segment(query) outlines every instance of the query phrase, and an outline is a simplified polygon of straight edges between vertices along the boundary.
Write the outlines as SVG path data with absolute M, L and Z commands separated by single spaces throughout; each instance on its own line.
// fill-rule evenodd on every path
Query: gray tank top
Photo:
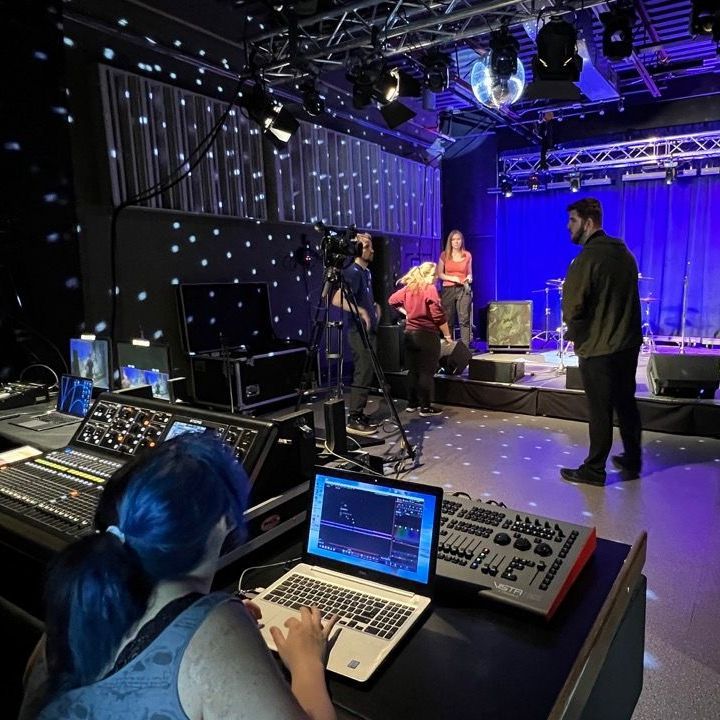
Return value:
M 76 720 L 80 718 L 102 718 L 106 720 L 135 720 L 139 718 L 150 720 L 189 720 L 182 707 L 177 689 L 179 668 L 186 648 L 194 634 L 211 611 L 220 604 L 233 598 L 225 593 L 212 593 L 201 598 L 185 610 L 166 627 L 151 644 L 120 670 L 90 685 L 74 689 L 60 695 L 42 710 L 38 716 L 38 720 Z

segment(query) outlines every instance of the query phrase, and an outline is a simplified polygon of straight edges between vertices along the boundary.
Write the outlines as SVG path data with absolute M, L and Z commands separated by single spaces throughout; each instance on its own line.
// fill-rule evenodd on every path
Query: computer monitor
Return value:
M 110 362 L 109 343 L 107 339 L 96 338 L 92 339 L 82 338 L 70 338 L 70 367 L 72 375 L 91 379 L 94 387 L 104 390 L 110 389 L 112 375 Z
M 120 365 L 120 383 L 122 389 L 137 388 L 143 386 L 149 386 L 152 391 L 152 397 L 169 401 L 172 400 L 170 389 L 169 377 L 167 373 L 163 373 L 156 370 L 147 370 L 129 365 Z
M 224 348 L 244 348 L 256 352 L 276 339 L 272 324 L 268 285 L 263 282 L 245 283 L 201 283 L 181 284 L 177 287 L 181 329 L 186 350 L 190 353 L 218 351 Z
M 169 383 L 170 363 L 169 349 L 167 345 L 159 343 L 137 343 L 121 341 L 117 343 L 117 358 L 120 369 L 120 386 L 124 389 L 148 385 L 152 388 L 153 397 L 170 401 L 172 400 Z

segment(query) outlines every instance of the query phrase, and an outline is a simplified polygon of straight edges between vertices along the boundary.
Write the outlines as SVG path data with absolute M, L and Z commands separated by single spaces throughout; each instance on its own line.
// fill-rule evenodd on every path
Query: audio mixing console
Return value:
M 250 502 L 260 504 L 303 482 L 314 464 L 314 428 L 311 411 L 303 411 L 272 421 L 214 412 L 148 399 L 106 393 L 99 397 L 67 447 L 22 461 L 0 466 L 0 511 L 67 542 L 92 532 L 95 509 L 104 485 L 108 478 L 133 456 L 177 435 L 189 432 L 212 432 L 231 447 L 234 455 L 243 464 L 251 482 Z M 304 501 L 301 497 L 288 511 L 299 517 Z M 283 520 L 283 513 L 276 508 L 271 516 L 275 526 Z M 258 517 L 256 524 L 269 528 L 267 517 Z M 253 517 L 247 520 L 252 533 Z M 299 457 L 302 448 L 310 448 Z
M 594 552 L 596 544 L 596 528 L 576 525 L 476 501 L 453 497 L 443 501 L 438 553 L 437 575 L 449 583 L 550 619 L 555 612 L 582 568 Z

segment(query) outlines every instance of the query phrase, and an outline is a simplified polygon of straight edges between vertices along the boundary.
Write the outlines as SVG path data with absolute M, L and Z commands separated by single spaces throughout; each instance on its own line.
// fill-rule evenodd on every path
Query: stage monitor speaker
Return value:
M 566 389 L 584 390 L 584 385 L 579 367 L 568 365 L 566 368 L 566 383 L 565 385 Z
M 404 325 L 386 325 L 380 324 L 377 329 L 377 353 L 379 364 L 384 372 L 400 372 L 404 370 Z
M 459 375 L 465 370 L 472 356 L 471 352 L 461 339 L 457 341 L 443 342 L 441 345 L 441 354 L 439 364 L 441 369 L 447 374 Z
M 487 324 L 487 333 L 488 349 L 492 351 L 510 351 L 529 350 L 531 344 L 532 330 L 532 301 L 499 301 L 491 302 L 488 307 Z
M 678 397 L 712 399 L 720 384 L 720 360 L 717 356 L 709 355 L 662 354 L 652 353 L 647 366 L 647 381 L 648 387 L 654 395 Z
M 513 383 L 524 377 L 525 371 L 525 365 L 524 360 L 511 357 L 499 357 L 489 354 L 472 356 L 469 365 L 469 378 L 472 380 L 507 383 Z

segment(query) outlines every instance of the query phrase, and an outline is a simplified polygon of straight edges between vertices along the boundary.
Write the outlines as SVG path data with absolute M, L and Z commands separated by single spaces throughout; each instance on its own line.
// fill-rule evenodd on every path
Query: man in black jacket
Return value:
M 642 339 L 637 262 L 622 240 L 608 236 L 602 228 L 602 207 L 596 199 L 586 198 L 570 204 L 568 226 L 572 242 L 583 247 L 570 266 L 563 286 L 562 312 L 567 328 L 567 339 L 573 341 L 589 407 L 589 427 L 590 447 L 584 463 L 577 469 L 561 468 L 561 476 L 568 481 L 604 485 L 606 477 L 605 464 L 611 449 L 613 436 L 613 408 L 617 414 L 624 453 L 613 457 L 612 461 L 625 480 L 638 479 L 641 469 L 641 422 L 635 398 L 636 383 L 635 378 Z

